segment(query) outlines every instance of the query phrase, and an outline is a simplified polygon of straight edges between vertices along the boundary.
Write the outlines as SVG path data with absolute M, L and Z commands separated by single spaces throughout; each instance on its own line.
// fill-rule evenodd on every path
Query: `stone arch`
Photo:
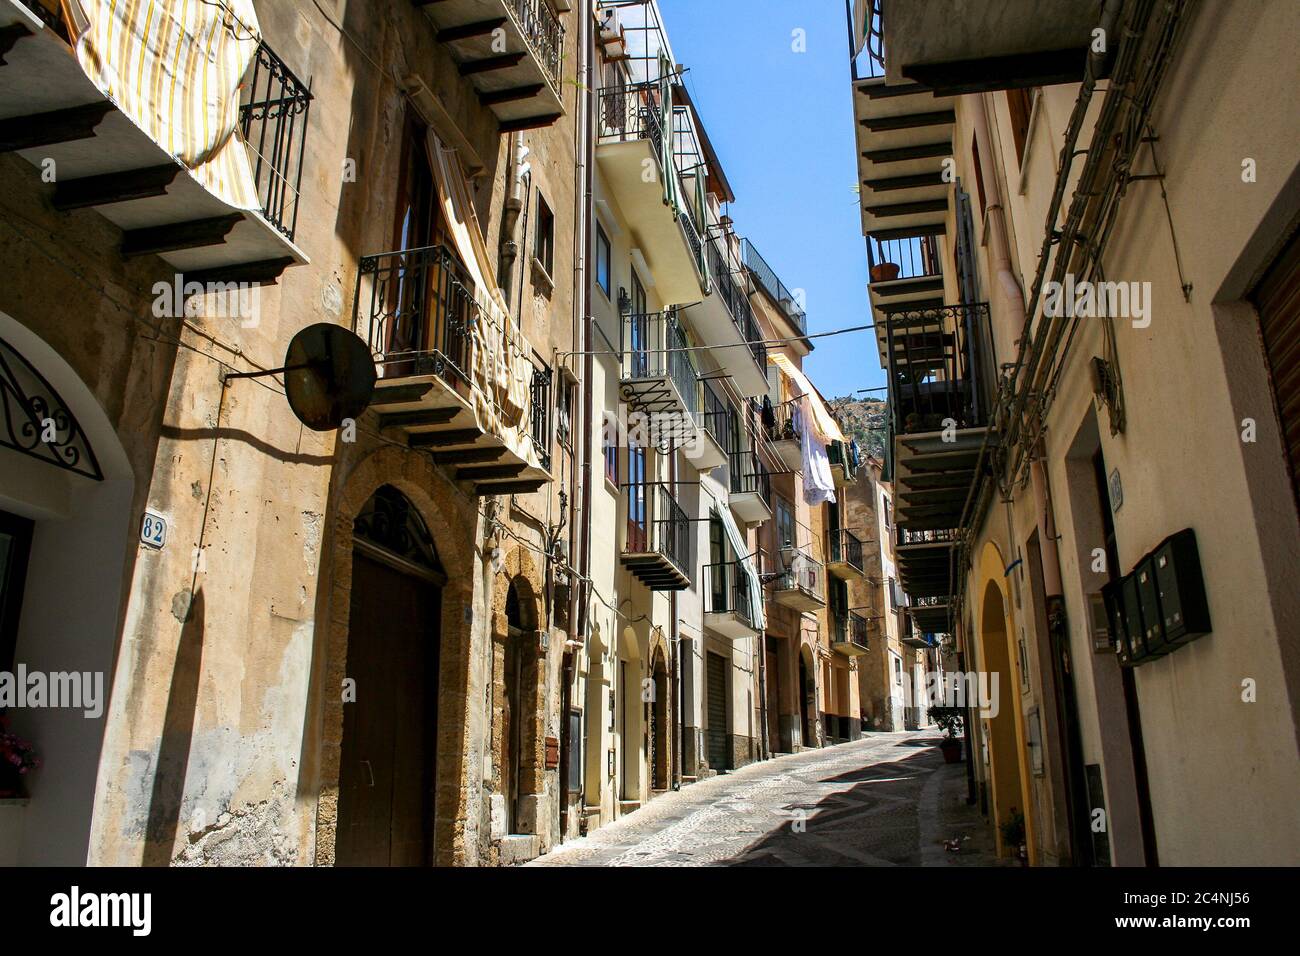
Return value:
M 801 638 L 797 658 L 798 680 L 796 689 L 800 720 L 801 742 L 803 747 L 819 747 L 819 738 L 818 731 L 819 723 L 817 691 L 817 662 L 816 645 L 806 638 Z
M 978 567 L 978 606 L 974 609 L 978 638 L 980 677 L 992 697 L 986 713 L 978 700 L 967 702 L 986 729 L 991 770 L 990 784 L 994 821 L 999 827 L 1008 821 L 1013 808 L 1023 814 L 1025 821 L 1025 840 L 1031 861 L 1035 852 L 1032 802 L 1021 715 L 1014 606 L 1006 584 L 1004 555 L 995 543 L 987 542 L 981 552 Z M 999 829 L 996 840 L 1002 853 L 1014 853 L 1017 848 L 1003 845 L 1003 838 Z
M 652 641 L 649 668 L 647 675 L 650 689 L 647 758 L 652 790 L 668 790 L 670 783 L 673 749 L 672 732 L 672 704 L 669 675 L 668 643 L 660 636 L 659 641 Z
M 465 778 L 469 743 L 465 704 L 470 668 L 469 630 L 464 623 L 473 607 L 473 544 L 477 527 L 454 513 L 446 497 L 431 493 L 442 481 L 429 460 L 388 444 L 361 459 L 342 480 L 335 495 L 326 564 L 322 565 L 321 608 L 318 612 L 318 651 L 325 660 L 316 668 L 312 695 L 319 717 L 315 864 L 334 865 L 343 720 L 342 684 L 347 667 L 353 557 L 353 522 L 371 497 L 384 485 L 392 486 L 409 500 L 433 538 L 447 580 L 442 590 L 437 698 L 437 769 L 434 784 L 433 858 L 436 865 L 463 863 L 463 850 L 455 846 L 455 833 L 469 815 Z
M 493 817 L 504 820 L 504 833 L 537 834 L 545 833 L 544 813 L 546 785 L 545 754 L 548 650 L 543 645 L 545 616 L 542 573 L 531 549 L 517 544 L 506 553 L 500 571 L 492 576 L 492 687 L 493 716 L 491 736 Z
M 641 792 L 644 727 L 641 687 L 642 675 L 642 659 L 639 639 L 634 628 L 629 624 L 622 629 L 619 636 L 617 659 L 615 663 L 616 697 L 618 712 L 616 727 L 619 738 L 618 755 L 618 782 L 619 800 L 634 802 L 641 800 Z

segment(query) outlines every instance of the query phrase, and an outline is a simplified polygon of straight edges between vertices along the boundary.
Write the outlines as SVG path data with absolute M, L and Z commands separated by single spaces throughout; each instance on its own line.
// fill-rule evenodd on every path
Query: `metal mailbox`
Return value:
M 1118 579 L 1103 586 L 1102 595 L 1106 610 L 1110 638 L 1119 663 L 1123 666 L 1131 665 L 1131 657 L 1128 631 L 1125 615 L 1123 592 L 1123 579 Z
M 1136 573 L 1132 573 L 1121 580 L 1127 651 L 1127 660 L 1122 654 L 1119 661 L 1127 666 L 1135 666 L 1146 659 L 1146 646 L 1143 637 L 1142 610 L 1138 589 L 1138 585 Z
M 1208 603 L 1194 530 L 1189 528 L 1170 536 L 1154 552 L 1153 562 L 1164 636 L 1171 649 L 1212 631 Z
M 1149 554 L 1141 560 L 1133 571 L 1142 612 L 1142 638 L 1145 648 L 1145 655 L 1149 657 L 1160 656 L 1168 651 L 1164 630 L 1163 618 L 1160 607 L 1153 556 Z

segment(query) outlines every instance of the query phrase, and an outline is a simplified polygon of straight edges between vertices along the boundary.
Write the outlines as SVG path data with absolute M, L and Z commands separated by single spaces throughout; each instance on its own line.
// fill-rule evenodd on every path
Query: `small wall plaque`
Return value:
M 140 540 L 142 544 L 155 549 L 161 549 L 165 546 L 167 529 L 167 523 L 164 517 L 151 511 L 145 511 L 142 521 L 140 535 Z

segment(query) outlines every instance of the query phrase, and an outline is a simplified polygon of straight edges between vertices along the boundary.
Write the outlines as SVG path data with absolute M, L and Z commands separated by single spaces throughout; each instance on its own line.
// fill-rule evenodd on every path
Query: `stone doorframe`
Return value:
M 464 783 L 467 747 L 467 691 L 470 663 L 470 644 L 465 612 L 473 607 L 473 545 L 477 524 L 477 510 L 458 515 L 451 504 L 460 497 L 450 494 L 435 496 L 430 490 L 446 483 L 426 458 L 390 445 L 371 454 L 356 465 L 335 501 L 327 563 L 323 562 L 321 592 L 329 596 L 325 614 L 318 614 L 318 650 L 323 650 L 323 665 L 315 665 L 314 709 L 319 719 L 318 779 L 314 864 L 332 867 L 335 857 L 343 718 L 342 684 L 346 676 L 352 579 L 353 521 L 378 488 L 388 484 L 404 494 L 418 512 L 434 542 L 448 581 L 442 590 L 438 685 L 436 689 L 438 737 L 430 743 L 436 758 L 432 857 L 435 865 L 464 865 L 468 848 L 454 836 L 463 830 L 469 811 Z

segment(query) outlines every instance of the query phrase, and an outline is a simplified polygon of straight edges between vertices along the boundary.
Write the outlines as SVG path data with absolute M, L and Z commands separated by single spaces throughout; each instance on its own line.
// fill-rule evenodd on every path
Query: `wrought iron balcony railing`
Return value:
M 601 143 L 647 140 L 652 144 L 656 157 L 662 157 L 664 140 L 663 115 L 663 100 L 667 85 L 659 81 L 611 86 L 599 90 L 599 139 Z
M 865 573 L 864 554 L 864 542 L 849 530 L 845 529 L 834 529 L 828 532 L 828 562 L 834 564 L 845 563 Z
M 260 43 L 250 70 L 250 77 L 244 85 L 240 113 L 241 132 L 251 154 L 253 171 L 264 216 L 270 224 L 292 241 L 296 231 L 305 144 L 312 95 L 308 86 L 302 83 L 265 43 Z
M 854 611 L 845 609 L 835 609 L 833 616 L 833 643 L 840 645 L 850 644 L 863 649 L 868 649 L 869 629 L 867 620 L 861 615 Z
M 509 6 L 525 39 L 553 86 L 559 86 L 565 33 L 562 23 L 548 0 L 508 0 Z
M 703 567 L 705 588 L 703 597 L 705 613 L 733 613 L 752 626 L 752 603 L 750 578 L 740 561 L 708 564 Z
M 473 378 L 471 328 L 490 321 L 475 297 L 473 281 L 454 254 L 446 246 L 428 246 L 361 257 L 359 265 L 359 278 L 354 301 L 353 329 L 360 334 L 364 327 L 385 379 L 435 374 L 455 388 L 479 387 Z M 530 386 L 530 435 L 543 466 L 549 468 L 550 446 L 551 370 L 535 353 L 528 358 L 534 368 Z
M 674 496 L 672 484 L 658 482 L 630 482 L 623 487 L 626 518 L 625 554 L 634 555 L 655 554 L 667 559 L 686 577 L 692 578 L 691 523 Z
M 794 294 L 788 289 L 761 255 L 750 240 L 745 239 L 743 243 L 743 261 L 758 284 L 769 296 L 781 306 L 801 334 L 806 332 L 806 313 Z
M 845 0 L 849 26 L 851 51 L 855 53 L 852 62 L 853 81 L 885 76 L 885 54 L 882 15 L 883 0 Z M 864 4 L 863 13 L 862 36 L 858 36 L 859 26 L 855 16 L 855 8 L 860 4 Z
M 731 268 L 726 253 L 719 247 L 723 239 L 714 236 L 707 244 L 707 254 L 708 270 L 715 287 L 715 293 L 720 296 L 735 324 L 760 368 L 766 370 L 767 354 L 766 346 L 743 285 L 736 281 L 736 274 Z
M 942 263 L 939 253 L 937 236 L 927 235 L 885 240 L 868 237 L 868 264 L 874 270 L 881 268 L 882 282 L 895 279 L 937 278 L 942 276 Z
M 890 401 L 895 435 L 940 431 L 951 426 L 959 429 L 985 426 L 988 422 L 986 394 L 993 383 L 979 381 L 986 374 L 985 364 L 977 360 L 990 341 L 988 303 L 974 303 L 922 309 L 891 311 L 886 318 L 886 354 L 889 366 Z
M 702 408 L 700 423 L 722 449 L 729 455 L 734 451 L 733 447 L 736 424 L 736 413 L 733 407 L 724 399 L 706 382 L 702 382 Z
M 774 422 L 767 430 L 768 440 L 772 442 L 791 441 L 802 443 L 802 399 L 792 399 L 773 406 Z
M 959 532 L 953 529 L 917 530 L 912 530 L 899 526 L 896 530 L 896 541 L 898 546 L 926 544 L 946 544 L 955 541 Z
M 758 495 L 766 502 L 770 502 L 772 494 L 770 472 L 754 452 L 750 451 L 732 452 L 729 456 L 730 490 L 731 494 L 753 493 Z
M 789 591 L 798 591 L 811 595 L 824 602 L 825 569 L 822 563 L 815 558 L 811 547 L 787 545 L 772 553 L 761 551 L 760 555 L 763 562 L 764 578 L 769 588 L 776 592 Z
M 702 386 L 694 359 L 676 309 L 671 308 L 663 312 L 643 314 L 624 314 L 621 327 L 622 377 L 626 380 L 666 379 L 673 382 L 684 409 L 693 419 L 699 418 Z

